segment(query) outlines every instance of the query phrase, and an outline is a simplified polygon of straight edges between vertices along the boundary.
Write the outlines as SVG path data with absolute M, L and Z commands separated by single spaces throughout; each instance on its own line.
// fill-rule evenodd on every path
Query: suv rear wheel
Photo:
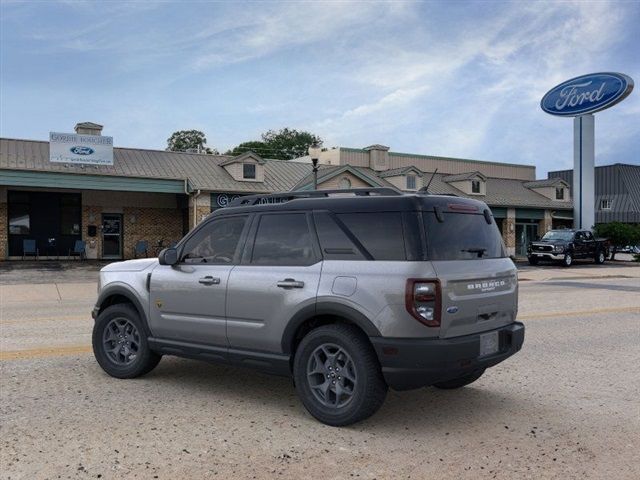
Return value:
M 294 377 L 297 391 L 306 409 L 318 420 L 331 426 L 342 426 L 352 424 L 367 418 L 375 413 L 383 403 L 386 396 L 387 386 L 383 378 L 377 358 L 365 335 L 357 328 L 350 325 L 334 324 L 319 327 L 306 335 L 298 347 L 294 360 Z
M 604 264 L 606 259 L 606 256 L 604 251 L 603 250 L 599 250 L 596 254 L 595 258 L 595 262 L 598 264 Z
M 479 379 L 483 375 L 486 370 L 482 369 L 460 377 L 450 380 L 434 384 L 435 387 L 442 389 L 455 389 L 463 387 L 472 383 Z
M 94 325 L 92 339 L 93 349 L 96 360 L 105 372 L 116 378 L 133 378 L 146 374 L 155 368 L 162 357 L 150 349 L 142 320 L 134 307 L 128 304 L 116 304 L 106 308 L 98 317 Z

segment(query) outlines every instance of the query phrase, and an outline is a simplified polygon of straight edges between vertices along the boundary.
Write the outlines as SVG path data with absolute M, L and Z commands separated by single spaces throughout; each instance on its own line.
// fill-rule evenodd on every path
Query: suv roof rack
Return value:
M 302 198 L 326 198 L 335 195 L 374 196 L 399 196 L 404 194 L 400 191 L 387 187 L 379 188 L 362 188 L 346 189 L 324 190 L 300 191 L 285 192 L 270 194 L 263 194 L 251 195 L 240 197 L 232 201 L 229 205 L 230 207 L 245 206 L 250 206 L 259 204 L 282 203 L 292 200 Z

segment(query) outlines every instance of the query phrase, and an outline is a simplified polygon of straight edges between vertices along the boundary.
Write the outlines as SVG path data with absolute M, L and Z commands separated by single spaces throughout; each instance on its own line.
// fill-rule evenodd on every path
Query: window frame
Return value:
M 242 253 L 245 247 L 249 231 L 253 222 L 254 214 L 244 213 L 237 213 L 239 214 L 217 216 L 203 222 L 199 225 L 191 232 L 181 240 L 176 248 L 178 249 L 178 265 L 195 266 L 201 265 L 208 266 L 232 266 L 239 265 L 242 257 Z M 208 228 L 215 222 L 238 217 L 246 217 L 246 221 L 239 239 L 232 261 L 229 263 L 190 263 L 184 262 L 185 248 L 192 238 L 200 234 L 204 229 Z
M 242 171 L 243 175 L 242 178 L 248 180 L 256 180 L 257 178 L 257 166 L 255 163 L 243 162 L 242 165 Z M 247 176 L 246 174 L 245 167 L 247 167 L 249 166 L 253 167 L 253 176 Z
M 406 177 L 406 189 L 409 190 L 416 190 L 417 188 L 417 176 L 414 174 L 407 174 Z M 412 180 L 413 186 L 410 186 L 409 182 L 410 178 Z
M 555 190 L 556 190 L 555 197 L 556 200 L 564 200 L 565 198 L 564 191 L 565 193 L 565 188 L 563 187 L 556 187 Z
M 479 179 L 472 179 L 471 182 L 471 193 L 474 194 L 480 194 L 482 193 L 481 180 Z M 474 187 L 476 184 L 477 186 L 477 192 Z
M 280 267 L 306 267 L 314 265 L 323 260 L 320 248 L 317 232 L 312 217 L 312 211 L 290 210 L 285 211 L 274 211 L 258 213 L 254 214 L 244 247 L 241 255 L 240 264 L 255 267 L 267 268 Z M 258 230 L 262 217 L 276 215 L 293 215 L 291 214 L 304 215 L 309 231 L 313 255 L 309 262 L 305 264 L 297 264 L 287 265 L 283 264 L 273 265 L 264 265 L 252 263 L 253 253 Z
M 606 198 L 600 200 L 600 210 L 611 210 L 612 208 L 612 200 L 608 198 Z M 603 206 L 605 205 L 605 201 L 607 206 Z

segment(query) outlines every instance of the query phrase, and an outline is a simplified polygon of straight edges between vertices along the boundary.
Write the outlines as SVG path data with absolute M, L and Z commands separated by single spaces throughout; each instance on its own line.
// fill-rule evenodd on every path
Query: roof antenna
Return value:
M 428 190 L 428 189 L 432 182 L 438 170 L 438 168 L 436 168 L 431 177 L 427 185 L 419 190 L 421 192 L 429 193 Z

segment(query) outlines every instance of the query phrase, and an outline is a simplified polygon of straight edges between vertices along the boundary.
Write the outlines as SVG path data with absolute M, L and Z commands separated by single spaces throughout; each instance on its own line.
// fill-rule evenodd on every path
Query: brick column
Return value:
M 505 245 L 509 256 L 515 256 L 515 247 L 516 243 L 515 228 L 515 208 L 507 208 L 507 218 L 503 220 L 503 229 L 502 234 Z
M 8 255 L 8 204 L 0 198 L 0 257 L 0 262 L 6 259 Z M 1 198 L 2 193 L 0 191 L 0 196 Z
M 207 216 L 211 211 L 211 196 L 209 192 L 202 192 L 196 199 L 195 194 L 190 195 L 189 200 L 189 229 L 191 230 Z M 194 208 L 195 210 L 195 216 L 194 213 Z
M 547 232 L 552 229 L 552 223 L 551 211 L 549 210 L 545 210 L 544 213 L 544 219 L 540 220 L 539 225 L 539 236 L 541 237 Z

